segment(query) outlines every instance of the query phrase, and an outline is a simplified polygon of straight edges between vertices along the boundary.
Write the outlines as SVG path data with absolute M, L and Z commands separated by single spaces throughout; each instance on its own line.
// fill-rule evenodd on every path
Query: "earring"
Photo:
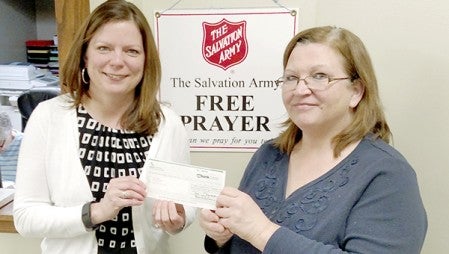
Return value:
M 87 68 L 83 68 L 81 72 L 81 74 L 82 80 L 84 84 L 88 84 L 89 83 L 89 79 L 90 79 L 87 72 Z

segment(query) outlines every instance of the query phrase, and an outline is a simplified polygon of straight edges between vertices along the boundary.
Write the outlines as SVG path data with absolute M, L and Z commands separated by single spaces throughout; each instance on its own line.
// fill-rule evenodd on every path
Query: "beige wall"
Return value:
M 279 0 L 285 7 L 299 7 L 299 29 L 322 25 L 334 25 L 347 28 L 360 36 L 370 52 L 376 69 L 386 113 L 394 135 L 394 146 L 402 152 L 416 170 L 430 225 L 422 254 L 446 253 L 449 248 L 449 186 L 446 182 L 449 178 L 449 133 L 444 126 L 449 126 L 449 53 L 447 48 L 449 44 L 449 2 L 445 0 L 338 0 Z M 250 153 L 204 153 L 194 152 L 192 156 L 192 164 L 228 170 L 227 184 L 237 186 L 246 164 L 250 158 Z M 270 0 L 185 0 L 179 2 L 175 9 L 195 8 L 272 7 L 276 5 Z M 190 229 L 174 238 L 173 245 L 174 253 L 183 253 L 192 254 L 205 253 L 202 248 L 203 234 L 196 222 Z M 38 241 L 31 239 L 24 240 L 18 236 L 7 234 L 0 234 L 0 246 L 12 251 L 3 253 L 16 253 L 14 247 L 19 244 L 31 250 L 26 253 L 38 253 Z M 165 10 L 175 4 L 179 0 L 131 0 L 146 13 L 151 24 L 153 23 L 153 11 Z M 90 0 L 92 9 L 104 0 Z

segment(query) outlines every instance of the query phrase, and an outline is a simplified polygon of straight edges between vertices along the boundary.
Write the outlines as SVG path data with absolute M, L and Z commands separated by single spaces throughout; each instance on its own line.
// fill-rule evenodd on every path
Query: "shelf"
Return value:
M 27 61 L 32 64 L 37 68 L 49 70 L 52 74 L 57 76 L 59 73 L 59 64 L 58 47 L 54 44 L 53 40 L 30 40 L 26 42 L 27 54 Z

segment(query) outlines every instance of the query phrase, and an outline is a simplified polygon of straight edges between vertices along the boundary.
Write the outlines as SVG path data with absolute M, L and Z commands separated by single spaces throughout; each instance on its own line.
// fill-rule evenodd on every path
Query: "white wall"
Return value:
M 36 25 L 37 39 L 46 40 L 53 40 L 53 35 L 57 34 L 57 26 L 55 16 L 55 7 L 54 0 L 35 0 L 36 10 Z
M 29 0 L 25 1 L 7 0 L 0 0 L 0 63 L 6 63 L 16 61 L 21 61 L 26 62 L 27 60 L 25 42 L 28 40 L 40 39 L 45 40 L 52 39 L 56 31 L 55 11 L 54 6 L 54 0 Z
M 26 54 L 25 41 L 36 37 L 35 16 L 35 9 L 34 3 L 27 1 L 1 0 L 0 1 L 0 64 L 16 61 L 26 61 Z
M 446 253 L 449 248 L 449 184 L 446 183 L 449 178 L 449 135 L 444 126 L 449 126 L 449 54 L 447 50 L 449 43 L 449 2 L 445 0 L 338 0 L 278 0 L 283 6 L 299 8 L 299 29 L 322 25 L 334 25 L 347 28 L 361 37 L 371 54 L 376 70 L 387 118 L 394 135 L 394 146 L 402 152 L 416 170 L 423 198 L 428 215 L 429 225 L 428 232 L 422 254 Z M 192 156 L 192 164 L 229 170 L 227 184 L 237 186 L 243 170 L 251 155 L 250 153 L 216 153 L 194 152 Z M 276 5 L 270 0 L 184 0 L 175 5 L 176 9 L 195 8 L 272 7 Z M 174 253 L 203 254 L 203 234 L 196 223 L 191 228 L 174 238 L 173 245 Z M 151 25 L 153 22 L 153 11 L 165 10 L 175 4 L 179 0 L 131 0 L 146 13 Z M 7 248 L 13 244 L 17 244 L 17 236 L 0 234 L 0 246 Z M 36 239 L 26 239 L 29 248 L 39 248 Z M 92 9 L 104 0 L 90 0 Z

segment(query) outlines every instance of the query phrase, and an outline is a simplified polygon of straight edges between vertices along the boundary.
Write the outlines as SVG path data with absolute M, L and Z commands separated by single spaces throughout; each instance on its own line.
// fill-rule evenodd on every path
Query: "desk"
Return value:
M 13 212 L 13 202 L 11 202 L 9 203 L 0 209 L 0 232 L 7 233 L 17 233 L 14 224 L 12 212 Z

